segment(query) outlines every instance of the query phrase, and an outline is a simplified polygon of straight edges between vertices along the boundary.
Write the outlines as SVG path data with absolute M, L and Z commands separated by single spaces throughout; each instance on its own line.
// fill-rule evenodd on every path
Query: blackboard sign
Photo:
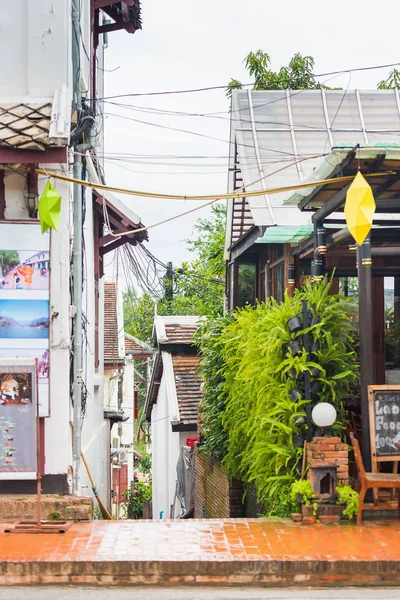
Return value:
M 376 468 L 376 462 L 389 461 L 400 461 L 400 386 L 375 385 L 377 386 L 368 386 L 369 402 L 370 431 L 371 441 L 372 463 Z

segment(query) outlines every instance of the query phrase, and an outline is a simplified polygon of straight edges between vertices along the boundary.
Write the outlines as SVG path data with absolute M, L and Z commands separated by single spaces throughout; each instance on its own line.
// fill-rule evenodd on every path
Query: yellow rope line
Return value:
M 210 201 L 214 199 L 223 199 L 246 198 L 302 189 L 326 185 L 332 183 L 341 183 L 355 179 L 353 175 L 322 180 L 289 186 L 260 190 L 241 192 L 237 192 L 226 194 L 198 195 L 200 196 L 192 195 L 188 196 L 168 194 L 160 194 L 115 187 L 97 183 L 82 180 L 67 176 L 61 175 L 57 173 L 38 168 L 35 172 L 59 180 L 64 181 L 95 189 L 135 196 L 159 199 L 193 201 Z M 372 177 L 380 177 L 396 173 L 393 171 L 365 174 L 365 178 Z M 19 169 L 28 170 L 22 167 Z

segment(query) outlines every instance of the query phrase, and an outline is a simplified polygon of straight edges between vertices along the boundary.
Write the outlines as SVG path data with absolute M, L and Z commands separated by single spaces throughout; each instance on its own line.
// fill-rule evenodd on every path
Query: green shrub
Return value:
M 290 499 L 292 506 L 298 508 L 300 504 L 310 505 L 311 501 L 314 497 L 314 493 L 312 489 L 310 481 L 308 479 L 302 480 L 301 479 L 294 482 L 291 487 L 290 494 Z
M 147 455 L 145 455 L 139 462 L 138 464 L 138 468 L 142 474 L 151 474 L 152 462 L 151 456 Z
M 224 389 L 225 381 L 225 365 L 222 352 L 221 333 L 234 319 L 231 314 L 204 322 L 196 337 L 196 341 L 200 349 L 202 357 L 199 373 L 204 382 L 203 397 L 200 404 L 199 437 L 199 451 L 210 454 L 215 460 L 220 460 L 226 455 L 227 439 L 227 431 L 223 428 L 222 419 L 226 405 L 226 394 Z
M 259 501 L 271 507 L 279 505 L 280 490 L 289 486 L 298 479 L 303 451 L 303 442 L 306 431 L 305 407 L 308 402 L 327 401 L 336 407 L 338 418 L 332 430 L 339 435 L 344 429 L 343 397 L 356 378 L 357 368 L 352 341 L 354 332 L 348 313 L 348 301 L 328 293 L 331 284 L 325 280 L 317 285 L 308 284 L 291 298 L 287 296 L 281 304 L 272 299 L 265 304 L 244 308 L 231 315 L 204 325 L 199 335 L 202 355 L 202 372 L 205 382 L 200 416 L 203 447 L 215 458 L 222 459 L 222 466 L 228 475 L 255 485 Z M 318 322 L 307 329 L 294 334 L 289 331 L 287 321 L 301 312 L 302 300 L 307 300 L 310 317 L 316 317 Z M 297 356 L 293 357 L 288 345 L 293 339 L 300 339 L 308 331 L 311 343 L 318 340 L 319 346 L 308 361 L 305 349 Z M 306 371 L 319 383 L 321 388 L 317 398 L 304 398 L 304 385 L 299 382 Z M 300 386 L 303 397 L 296 402 L 291 401 L 290 392 Z
M 338 496 L 337 504 L 346 506 L 343 512 L 344 515 L 347 516 L 350 521 L 357 516 L 359 503 L 359 494 L 348 485 L 338 484 L 336 488 L 336 492 Z
M 124 516 L 128 519 L 139 519 L 143 518 L 143 508 L 144 502 L 152 499 L 152 489 L 151 484 L 144 482 L 135 482 L 133 489 L 127 488 L 126 491 L 123 495 L 124 499 L 124 504 L 122 505 L 124 512 Z

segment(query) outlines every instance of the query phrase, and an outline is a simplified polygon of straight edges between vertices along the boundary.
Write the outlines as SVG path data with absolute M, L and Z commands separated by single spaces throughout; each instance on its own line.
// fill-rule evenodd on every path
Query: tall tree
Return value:
M 400 72 L 398 69 L 394 68 L 389 74 L 389 75 L 386 79 L 382 80 L 378 83 L 378 89 L 400 89 Z
M 297 52 L 291 59 L 288 65 L 280 68 L 279 71 L 274 71 L 270 68 L 271 60 L 269 55 L 260 49 L 255 52 L 250 52 L 243 61 L 249 74 L 254 80 L 253 90 L 268 90 L 291 89 L 301 90 L 308 89 L 328 88 L 317 81 L 313 71 L 315 62 L 313 57 L 309 56 L 303 56 Z M 241 89 L 243 86 L 241 82 L 233 78 L 228 85 L 227 92 L 227 96 L 230 97 L 233 89 Z

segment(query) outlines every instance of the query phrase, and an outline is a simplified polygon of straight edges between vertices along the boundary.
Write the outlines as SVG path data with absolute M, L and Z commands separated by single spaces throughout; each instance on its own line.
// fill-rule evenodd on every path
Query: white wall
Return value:
M 163 374 L 160 385 L 158 395 L 157 402 L 153 407 L 151 416 L 152 428 L 152 474 L 153 496 L 153 519 L 159 519 L 160 511 L 163 511 L 163 519 L 168 519 L 170 514 L 170 508 L 174 501 L 176 485 L 176 465 L 179 457 L 180 447 L 180 434 L 172 432 L 171 421 L 171 412 L 170 401 L 167 390 L 166 379 Z
M 0 13 L 0 54 L 3 58 L 2 63 L 2 75 L 0 79 L 0 95 L 1 99 L 30 96 L 30 101 L 34 102 L 34 98 L 53 98 L 54 91 L 64 84 L 70 87 L 72 66 L 71 61 L 71 0 L 14 0 L 10 3 L 2 1 Z
M 123 406 L 124 413 L 128 416 L 128 420 L 122 424 L 122 429 L 121 444 L 128 446 L 128 454 L 129 458 L 128 463 L 128 481 L 131 482 L 133 480 L 134 468 L 133 443 L 134 439 L 134 384 L 135 380 L 134 373 L 134 361 L 126 359 L 123 380 Z
M 71 459 L 71 451 L 69 377 L 70 337 L 70 322 L 69 315 L 70 305 L 69 286 L 70 244 L 69 231 L 69 207 L 71 195 L 70 184 L 59 181 L 54 183 L 56 189 L 62 197 L 60 225 L 58 231 L 51 231 L 51 257 L 49 342 L 50 360 L 49 385 L 50 393 L 50 417 L 45 419 L 45 474 L 67 474 Z M 13 173 L 5 178 L 6 219 L 26 220 L 28 216 L 23 197 L 26 182 L 22 176 Z M 46 179 L 42 177 L 39 181 L 39 193 L 41 193 L 46 183 Z M 65 169 L 63 165 L 52 165 L 52 168 Z M 50 165 L 39 165 L 48 169 Z
M 84 362 L 84 378 L 88 393 L 87 397 L 86 414 L 83 421 L 82 434 L 82 447 L 96 486 L 103 501 L 108 495 L 108 489 L 109 449 L 107 443 L 107 423 L 104 419 L 104 401 L 103 378 L 96 374 L 95 357 L 95 300 L 94 262 L 93 217 L 93 207 L 91 190 L 86 190 L 86 215 L 84 228 L 85 250 L 85 281 L 83 297 L 83 308 L 87 321 L 87 343 L 83 342 Z M 82 495 L 92 496 L 90 483 L 83 464 L 81 464 Z M 103 363 L 103 354 L 99 354 L 100 363 Z M 102 322 L 98 321 L 101 329 Z M 101 375 L 104 367 L 101 367 Z

